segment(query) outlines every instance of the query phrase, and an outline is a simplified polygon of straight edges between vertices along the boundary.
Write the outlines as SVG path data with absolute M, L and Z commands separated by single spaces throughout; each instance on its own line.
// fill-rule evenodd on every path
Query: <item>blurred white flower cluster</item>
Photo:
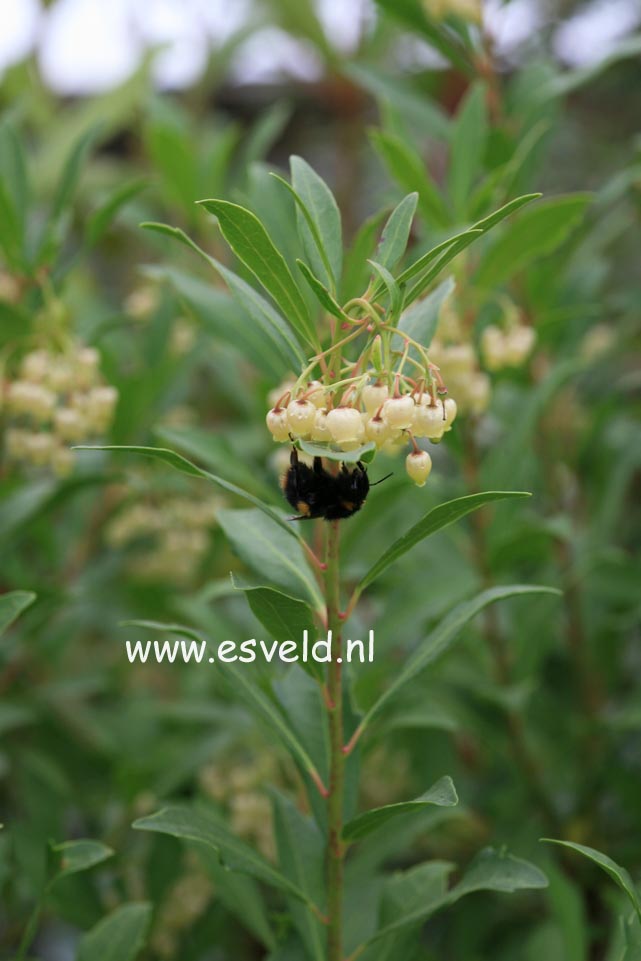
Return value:
M 146 580 L 169 581 L 187 584 L 194 580 L 210 545 L 210 531 L 221 503 L 219 499 L 211 497 L 206 499 L 160 493 L 125 504 L 108 524 L 106 534 L 107 542 L 114 548 L 133 547 L 129 567 L 132 574 Z
M 200 786 L 207 795 L 228 808 L 231 829 L 240 837 L 253 843 L 270 860 L 275 860 L 276 854 L 271 802 L 262 789 L 267 784 L 278 784 L 281 780 L 275 759 L 271 754 L 264 754 L 259 758 L 245 762 L 235 762 L 228 765 L 221 763 L 209 765 L 200 772 Z
M 43 348 L 31 351 L 23 357 L 16 379 L 5 380 L 2 399 L 6 421 L 4 444 L 7 459 L 11 464 L 51 470 L 60 477 L 66 476 L 74 469 L 74 454 L 70 446 L 97 439 L 106 434 L 111 426 L 118 397 L 117 389 L 106 383 L 100 374 L 98 350 L 73 340 L 63 352 Z

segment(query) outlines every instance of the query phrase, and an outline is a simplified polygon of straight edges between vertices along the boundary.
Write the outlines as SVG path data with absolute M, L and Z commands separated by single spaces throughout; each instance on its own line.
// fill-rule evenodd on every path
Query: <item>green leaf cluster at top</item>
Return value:
M 397 324 L 404 310 L 422 297 L 455 256 L 506 218 L 539 195 L 529 194 L 516 198 L 464 230 L 452 235 L 424 253 L 402 270 L 399 266 L 405 255 L 419 197 L 415 191 L 406 195 L 391 212 L 384 223 L 376 249 L 364 251 L 355 243 L 353 250 L 363 257 L 360 270 L 368 265 L 369 281 L 356 305 L 343 284 L 343 239 L 340 212 L 332 192 L 320 176 L 302 158 L 294 156 L 291 160 L 291 183 L 274 173 L 275 178 L 293 198 L 301 257 L 296 260 L 300 277 L 294 275 L 282 251 L 278 249 L 266 227 L 255 213 L 236 203 L 219 199 L 201 200 L 199 204 L 216 217 L 221 233 L 242 266 L 245 276 L 250 275 L 262 289 L 262 293 L 206 252 L 180 229 L 158 223 L 146 223 L 142 226 L 171 237 L 194 249 L 216 270 L 245 311 L 249 322 L 257 325 L 270 339 L 303 365 L 305 354 L 321 349 L 321 332 L 301 279 L 314 295 L 321 311 L 345 322 L 369 303 L 378 302 L 385 308 L 385 323 Z M 346 260 L 345 275 L 351 275 L 354 269 Z M 467 182 L 461 173 L 458 177 L 463 185 Z

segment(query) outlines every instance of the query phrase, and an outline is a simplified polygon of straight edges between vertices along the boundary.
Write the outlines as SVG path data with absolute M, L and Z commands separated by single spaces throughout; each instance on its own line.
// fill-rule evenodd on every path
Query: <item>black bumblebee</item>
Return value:
M 282 480 L 282 486 L 286 499 L 298 514 L 291 520 L 302 520 L 320 518 L 329 521 L 348 518 L 360 510 L 366 499 L 371 486 L 365 465 L 360 461 L 351 470 L 343 463 L 338 473 L 334 475 L 324 468 L 320 457 L 314 457 L 313 468 L 299 461 L 297 449 L 294 447 L 291 452 L 290 465 Z

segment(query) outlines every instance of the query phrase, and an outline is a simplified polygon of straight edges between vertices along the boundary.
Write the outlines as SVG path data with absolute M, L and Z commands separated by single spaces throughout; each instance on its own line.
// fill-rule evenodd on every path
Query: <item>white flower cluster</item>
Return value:
M 269 799 L 262 789 L 265 784 L 279 782 L 279 774 L 272 755 L 266 754 L 255 762 L 235 763 L 229 767 L 222 764 L 211 764 L 200 772 L 200 784 L 205 793 L 228 808 L 232 830 L 240 837 L 254 843 L 269 861 L 275 859 L 275 844 L 272 815 L 272 809 Z
M 489 371 L 498 371 L 508 367 L 517 367 L 522 365 L 532 350 L 536 339 L 536 333 L 532 327 L 521 323 L 515 323 L 505 330 L 495 325 L 490 325 L 485 328 L 481 336 L 481 347 L 485 364 Z
M 316 380 L 294 394 L 295 385 L 285 384 L 269 395 L 273 405 L 266 415 L 267 426 L 275 441 L 286 442 L 293 438 L 330 443 L 340 450 L 349 451 L 372 441 L 379 448 L 395 454 L 409 436 L 414 448 L 407 457 L 406 466 L 409 476 L 422 487 L 431 471 L 431 459 L 427 451 L 418 450 L 414 438 L 425 438 L 438 443 L 445 432 L 449 431 L 457 413 L 457 404 L 450 396 L 442 400 L 433 392 L 417 387 L 402 394 L 397 384 L 393 393 L 385 382 L 365 377 L 362 384 L 345 392 L 338 406 L 333 403 L 333 392 Z
M 439 367 L 450 389 L 456 396 L 461 413 L 481 414 L 488 408 L 491 395 L 491 382 L 489 376 L 480 370 L 475 350 L 470 343 L 446 343 L 434 340 L 430 346 L 430 356 Z
M 51 469 L 59 476 L 67 476 L 74 467 L 74 455 L 68 446 L 100 437 L 110 428 L 118 398 L 117 390 L 103 381 L 99 369 L 99 354 L 94 348 L 75 343 L 63 353 L 40 349 L 32 351 L 23 358 L 17 378 L 5 384 L 4 405 L 9 418 L 4 442 L 7 456 L 12 463 Z
M 172 495 L 158 497 L 154 500 L 137 501 L 120 510 L 106 528 L 107 541 L 113 547 L 122 548 L 137 544 L 140 549 L 134 552 L 131 563 L 131 572 L 146 580 L 170 580 L 184 584 L 193 581 L 210 544 L 210 529 L 221 501 L 214 498 L 204 500 Z

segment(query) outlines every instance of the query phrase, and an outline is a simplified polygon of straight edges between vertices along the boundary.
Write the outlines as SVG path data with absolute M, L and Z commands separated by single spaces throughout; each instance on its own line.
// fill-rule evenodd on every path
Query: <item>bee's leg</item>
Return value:
M 361 471 L 366 472 L 367 470 L 366 466 L 361 461 L 357 461 L 357 466 Z
M 324 469 L 322 463 L 322 457 L 314 457 L 313 464 L 313 469 L 315 473 L 319 475 L 324 473 Z
M 290 462 L 291 466 L 296 466 L 299 461 L 298 456 L 298 452 L 297 448 L 293 445 L 290 455 Z

